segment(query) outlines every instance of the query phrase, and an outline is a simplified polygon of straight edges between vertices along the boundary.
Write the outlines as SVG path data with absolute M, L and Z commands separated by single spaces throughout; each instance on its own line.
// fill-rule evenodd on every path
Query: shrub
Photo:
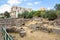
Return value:
M 48 11 L 47 13 L 47 17 L 49 20 L 53 20 L 57 18 L 56 12 L 51 10 L 52 11 Z

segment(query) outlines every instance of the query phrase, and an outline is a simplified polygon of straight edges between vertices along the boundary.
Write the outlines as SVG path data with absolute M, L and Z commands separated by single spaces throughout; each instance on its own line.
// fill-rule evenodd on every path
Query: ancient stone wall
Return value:
M 11 18 L 12 19 L 9 18 L 7 19 L 0 19 L 0 26 L 2 27 L 7 26 L 5 27 L 11 26 L 9 27 L 16 26 L 20 26 L 25 23 L 25 22 L 29 20 L 30 19 L 23 19 Z
M 6 27 L 4 26 L 9 27 L 10 27 L 14 26 L 19 27 L 23 25 L 29 21 L 32 21 L 30 22 L 35 21 L 36 21 L 41 24 L 41 23 L 44 24 L 54 25 L 54 21 L 49 21 L 42 18 L 33 18 L 29 19 L 19 18 L 9 18 L 5 19 L 0 19 L 0 26 L 2 27 Z
M 56 28 L 60 27 L 60 19 L 55 20 L 53 21 L 49 21 L 45 19 L 41 18 L 33 18 L 29 19 L 19 18 L 9 18 L 5 19 L 0 19 L 0 33 L 2 28 L 3 27 L 7 27 L 8 30 L 8 28 L 12 28 L 16 31 L 17 30 L 19 30 L 19 28 L 23 26 L 23 27 L 27 27 L 33 30 L 39 30 L 48 31 L 48 32 L 52 30 L 53 27 L 58 27 Z M 53 31 L 55 30 L 57 29 L 53 29 Z M 16 30 L 15 29 L 16 26 Z M 32 23 L 33 23 L 33 24 L 32 25 Z M 52 27 L 52 28 L 51 29 L 51 27 Z

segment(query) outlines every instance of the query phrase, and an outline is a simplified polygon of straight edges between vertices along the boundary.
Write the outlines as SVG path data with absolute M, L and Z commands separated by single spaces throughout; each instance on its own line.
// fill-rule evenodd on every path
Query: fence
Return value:
M 7 33 L 6 29 L 3 27 L 2 30 L 4 38 L 4 40 L 13 40 L 11 36 Z

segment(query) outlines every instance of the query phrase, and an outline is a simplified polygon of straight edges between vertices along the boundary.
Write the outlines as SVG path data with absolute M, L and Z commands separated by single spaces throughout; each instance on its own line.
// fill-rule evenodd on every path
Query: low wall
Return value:
M 54 24 L 57 25 L 57 21 L 58 20 L 53 21 L 49 21 L 42 18 L 33 18 L 29 19 L 19 18 L 8 18 L 6 19 L 0 19 L 0 27 L 6 27 L 4 26 L 9 27 L 15 26 L 19 27 L 31 20 L 31 21 L 35 20 L 34 21 L 42 22 L 44 24 L 54 25 Z M 55 24 L 55 23 L 56 23 L 56 24 Z

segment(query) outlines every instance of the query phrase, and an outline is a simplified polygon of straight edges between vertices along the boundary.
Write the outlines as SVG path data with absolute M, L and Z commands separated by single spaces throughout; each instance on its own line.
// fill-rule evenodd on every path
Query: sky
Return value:
M 52 9 L 54 9 L 55 4 L 60 4 L 60 0 L 0 0 L 0 13 L 2 13 L 6 11 L 10 12 L 12 6 L 18 6 L 26 8 L 32 8 L 34 10 L 39 10 L 41 8 L 45 8 L 49 10 Z

